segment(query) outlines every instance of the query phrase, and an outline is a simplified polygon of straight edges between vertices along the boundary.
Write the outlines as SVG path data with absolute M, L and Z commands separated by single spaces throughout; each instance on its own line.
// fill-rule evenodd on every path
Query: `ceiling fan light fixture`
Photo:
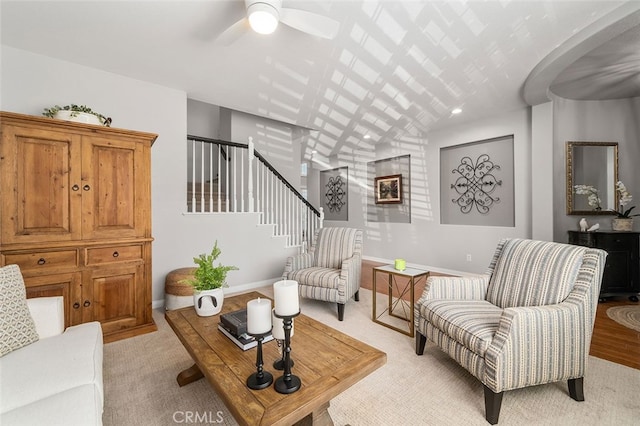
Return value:
M 274 32 L 278 25 L 279 21 L 279 15 L 277 9 L 271 5 L 266 3 L 253 3 L 247 9 L 247 13 L 250 26 L 256 32 L 260 34 L 270 34 Z

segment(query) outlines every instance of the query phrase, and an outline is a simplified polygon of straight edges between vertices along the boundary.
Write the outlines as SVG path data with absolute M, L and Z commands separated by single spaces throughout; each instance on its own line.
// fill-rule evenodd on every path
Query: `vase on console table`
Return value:
M 633 218 L 615 218 L 613 219 L 612 220 L 612 229 L 615 231 L 632 231 L 633 225 Z

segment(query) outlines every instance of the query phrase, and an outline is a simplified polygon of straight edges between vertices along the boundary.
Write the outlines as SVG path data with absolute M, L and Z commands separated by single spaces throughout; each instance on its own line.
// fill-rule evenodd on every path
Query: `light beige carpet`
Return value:
M 302 299 L 301 312 L 386 352 L 388 357 L 387 364 L 350 388 L 331 402 L 330 413 L 336 426 L 421 425 L 485 425 L 482 385 L 432 344 L 428 344 L 423 356 L 415 356 L 413 339 L 371 322 L 371 291 L 362 289 L 359 302 L 350 301 L 346 306 L 344 322 L 338 322 L 334 304 Z M 162 312 L 156 311 L 154 316 L 159 328 L 157 332 L 105 345 L 104 371 L 105 391 L 105 410 L 103 418 L 105 426 L 197 424 L 237 425 L 205 379 L 180 388 L 175 381 L 177 373 L 193 364 L 189 356 L 164 320 Z M 585 381 L 585 402 L 576 402 L 569 397 L 566 382 L 544 385 L 505 393 L 499 425 L 633 425 L 640 419 L 640 371 L 591 357 Z M 292 341 L 292 356 L 295 360 L 295 335 Z M 272 360 L 264 360 L 268 366 Z
M 619 306 L 608 308 L 606 312 L 608 317 L 620 324 L 626 327 L 634 330 L 640 332 L 640 305 L 631 305 L 627 306 Z

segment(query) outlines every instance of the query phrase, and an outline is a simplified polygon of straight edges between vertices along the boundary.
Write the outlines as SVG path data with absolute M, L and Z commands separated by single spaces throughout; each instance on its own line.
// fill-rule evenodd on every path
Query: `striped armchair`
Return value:
M 567 380 L 569 394 L 575 401 L 583 401 L 583 379 L 586 367 L 606 252 L 601 250 L 550 242 L 515 239 L 505 239 L 500 242 L 486 274 L 478 277 L 430 277 L 422 296 L 415 305 L 416 353 L 422 356 L 427 337 L 484 384 L 486 420 L 491 424 L 497 424 L 504 391 L 553 382 Z
M 299 282 L 299 296 L 313 299 L 337 303 L 339 321 L 343 321 L 345 304 L 352 296 L 357 302 L 359 298 L 363 234 L 361 230 L 350 228 L 335 228 L 327 227 L 318 230 L 314 238 L 315 243 L 310 248 L 309 252 L 288 258 L 282 278 Z

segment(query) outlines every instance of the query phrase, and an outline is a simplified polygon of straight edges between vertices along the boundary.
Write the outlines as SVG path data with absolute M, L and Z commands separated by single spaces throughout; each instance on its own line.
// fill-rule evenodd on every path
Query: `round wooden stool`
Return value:
M 193 288 L 189 283 L 180 281 L 192 278 L 197 267 L 187 267 L 174 270 L 168 273 L 165 280 L 165 310 L 173 310 L 189 306 L 193 306 Z

